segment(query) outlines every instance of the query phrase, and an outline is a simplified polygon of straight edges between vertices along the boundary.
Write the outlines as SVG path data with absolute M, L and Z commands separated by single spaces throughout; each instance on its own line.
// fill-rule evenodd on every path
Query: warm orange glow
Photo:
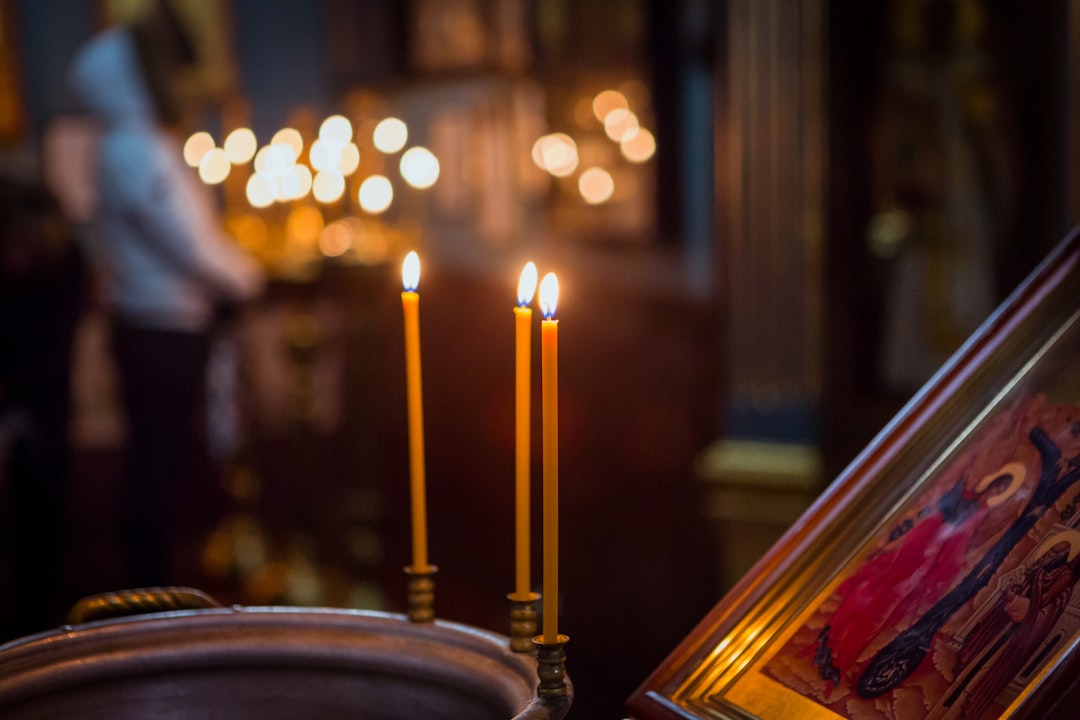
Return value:
M 338 257 L 345 253 L 352 245 L 352 237 L 347 225 L 339 220 L 326 226 L 319 237 L 319 249 L 326 257 Z
M 266 208 L 274 202 L 276 193 L 276 183 L 272 183 L 269 177 L 260 173 L 255 173 L 250 176 L 246 184 L 246 196 L 250 204 L 256 208 Z
M 440 167 L 437 157 L 427 149 L 419 146 L 408 149 L 402 156 L 399 166 L 402 177 L 410 186 L 420 189 L 430 188 L 437 181 L 440 171 Z
M 640 126 L 638 119 L 635 114 L 626 109 L 616 108 L 609 112 L 604 119 L 604 126 L 605 132 L 610 139 L 616 142 L 630 140 L 639 132 Z
M 250 128 L 235 128 L 226 138 L 223 147 L 229 161 L 235 165 L 243 164 L 251 161 L 257 148 L 257 142 L 254 133 Z
M 289 237 L 306 246 L 314 246 L 324 228 L 324 219 L 318 208 L 310 205 L 299 205 L 291 209 L 286 220 L 286 232 Z
M 351 122 L 345 117 L 341 115 L 331 115 L 324 120 L 320 126 L 318 136 L 322 139 L 328 139 L 333 141 L 340 145 L 343 145 L 351 141 L 353 136 L 353 128 Z
M 595 117 L 603 123 L 607 116 L 612 110 L 619 109 L 628 109 L 629 105 L 627 99 L 622 93 L 615 90 L 608 89 L 600 92 L 594 97 L 592 105 Z
M 642 163 L 647 161 L 652 158 L 656 150 L 656 143 L 653 134 L 648 130 L 644 128 L 640 128 L 638 132 L 631 138 L 620 143 L 620 149 L 623 156 L 629 161 L 635 163 Z
M 373 140 L 375 147 L 381 152 L 389 154 L 395 153 L 402 149 L 408 140 L 408 130 L 406 124 L 401 120 L 395 117 L 388 117 L 379 122 L 374 129 Z
M 564 177 L 572 174 L 577 167 L 579 162 L 577 147 L 572 138 L 563 133 L 553 133 L 544 136 L 537 140 L 533 147 L 532 156 L 535 163 L 541 168 L 558 177 Z
M 618 88 L 626 98 L 629 105 L 639 109 L 639 111 L 648 108 L 651 102 L 651 93 L 649 88 L 645 83 L 638 79 L 632 78 L 620 84 Z
M 579 192 L 587 203 L 595 205 L 604 203 L 612 197 L 614 190 L 614 182 L 611 175 L 607 171 L 597 167 L 593 167 L 584 171 L 579 178 L 578 184 Z
M 543 145 L 547 136 L 545 135 L 537 139 L 533 144 L 531 148 L 531 157 L 534 164 L 540 169 L 546 171 L 543 155 Z
M 199 174 L 201 179 L 207 184 L 213 185 L 222 183 L 227 177 L 231 169 L 231 165 L 224 150 L 220 148 L 214 148 L 204 154 L 199 164 Z
M 312 189 L 312 193 L 314 197 L 318 202 L 327 203 L 333 203 L 340 199 L 346 190 L 344 177 L 339 173 L 328 171 L 321 171 L 316 174 L 313 180 Z
M 204 131 L 199 131 L 191 135 L 185 142 L 183 149 L 183 157 L 186 164 L 193 168 L 198 168 L 204 155 L 215 147 L 215 142 L 210 134 Z
M 374 175 L 365 179 L 361 184 L 358 195 L 359 202 L 362 209 L 372 214 L 378 214 L 384 212 L 390 205 L 393 199 L 393 188 L 388 178 L 380 175 Z
M 304 145 L 302 137 L 298 130 L 289 127 L 279 130 L 271 139 L 270 145 L 282 143 L 291 147 L 293 151 L 293 162 L 301 156 Z
M 245 214 L 236 219 L 232 226 L 232 231 L 238 243 L 243 247 L 251 251 L 257 251 L 265 245 L 268 237 L 268 229 L 264 220 L 255 214 Z
M 382 223 L 373 221 L 364 221 L 355 217 L 351 217 L 346 220 L 352 240 L 353 256 L 360 263 L 370 265 L 378 265 L 386 262 L 390 253 L 390 244 Z
M 590 129 L 594 127 L 596 122 L 592 107 L 592 99 L 588 97 L 582 97 L 575 103 L 574 110 L 574 118 L 577 125 L 583 129 Z

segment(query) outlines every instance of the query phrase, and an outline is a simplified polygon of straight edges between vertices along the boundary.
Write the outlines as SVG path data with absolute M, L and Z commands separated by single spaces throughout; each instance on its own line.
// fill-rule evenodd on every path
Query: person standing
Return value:
M 75 97 L 101 124 L 97 163 L 98 211 L 90 252 L 102 274 L 128 434 L 122 529 L 132 588 L 172 583 L 171 560 L 177 493 L 190 481 L 195 462 L 204 450 L 200 410 L 204 407 L 207 363 L 215 317 L 258 297 L 264 280 L 258 265 L 224 234 L 212 196 L 182 160 L 183 110 L 191 108 L 180 98 L 181 78 L 195 66 L 194 44 L 171 4 L 161 1 L 133 23 L 103 31 L 76 54 L 68 77 Z

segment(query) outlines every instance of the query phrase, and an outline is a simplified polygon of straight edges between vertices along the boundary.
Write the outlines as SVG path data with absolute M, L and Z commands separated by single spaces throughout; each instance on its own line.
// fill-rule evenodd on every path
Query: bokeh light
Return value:
M 313 169 L 320 171 L 336 170 L 341 162 L 343 144 L 333 139 L 320 137 L 313 142 L 309 151 L 309 160 Z
M 620 143 L 620 150 L 623 156 L 629 161 L 635 163 L 642 163 L 648 161 L 655 154 L 656 148 L 656 143 L 653 134 L 648 130 L 644 128 L 640 128 L 638 132 L 630 139 L 624 140 Z
M 310 170 L 304 165 L 293 165 L 277 175 L 277 182 L 276 199 L 280 201 L 296 200 L 305 196 L 311 189 L 313 180 Z
M 269 151 L 269 146 L 264 146 L 256 152 L 253 161 L 253 168 L 256 173 L 262 173 L 267 171 L 267 155 Z
M 325 226 L 319 237 L 319 249 L 326 257 L 338 257 L 345 253 L 352 245 L 352 235 L 348 225 L 342 221 L 336 221 Z
M 267 207 L 273 203 L 276 195 L 276 190 L 275 183 L 271 182 L 270 178 L 261 173 L 254 173 L 248 179 L 245 190 L 248 202 L 255 208 L 263 208 Z
M 425 189 L 431 187 L 437 181 L 440 171 L 440 166 L 438 160 L 432 152 L 423 147 L 418 146 L 411 148 L 404 153 L 400 162 L 400 172 L 405 181 L 410 185 L 419 189 Z
M 336 169 L 345 176 L 350 176 L 358 169 L 360 161 L 360 154 L 359 149 L 355 143 L 347 142 L 341 149 L 339 162 Z
M 360 205 L 363 210 L 372 214 L 378 214 L 383 212 L 391 205 L 393 198 L 393 189 L 389 179 L 381 175 L 372 175 L 364 180 L 361 184 L 358 195 Z
M 187 165 L 193 168 L 198 168 L 204 155 L 215 147 L 215 142 L 210 134 L 204 131 L 200 131 L 192 134 L 185 142 L 183 149 L 183 157 Z
M 286 143 L 277 143 L 261 147 L 255 155 L 253 165 L 256 173 L 276 173 L 284 171 L 293 165 L 296 161 L 293 147 Z
M 540 138 L 538 153 L 541 161 L 540 166 L 556 177 L 567 177 L 575 171 L 579 162 L 579 157 L 576 143 L 571 137 L 563 133 L 553 133 Z
M 343 195 L 345 191 L 345 179 L 341 174 L 333 171 L 320 171 L 313 177 L 312 193 L 316 200 L 323 203 L 333 203 L 340 199 Z
M 282 172 L 294 165 L 298 156 L 293 145 L 285 142 L 274 142 L 266 149 L 265 162 L 265 170 L 271 172 Z
M 242 127 L 233 130 L 226 138 L 223 147 L 229 161 L 235 165 L 247 163 L 253 158 L 257 148 L 257 141 L 254 133 L 250 128 Z
M 615 90 L 608 89 L 600 92 L 594 97 L 592 104 L 594 114 L 597 119 L 604 123 L 607 116 L 612 110 L 619 109 L 628 109 L 629 105 L 627 99 L 622 93 Z
M 592 167 L 583 171 L 578 181 L 579 192 L 586 202 L 593 205 L 602 204 L 612 197 L 614 190 L 614 182 L 610 173 L 600 167 Z
M 625 108 L 615 108 L 606 115 L 604 121 L 605 132 L 610 139 L 616 142 L 620 142 L 632 139 L 640 131 L 640 124 L 635 114 Z
M 204 154 L 198 166 L 200 178 L 206 183 L 212 185 L 218 184 L 224 181 L 227 177 L 231 169 L 231 164 L 228 159 L 224 150 L 220 148 L 214 148 Z
M 408 130 L 406 124 L 401 120 L 395 117 L 391 117 L 381 120 L 375 127 L 373 134 L 373 141 L 375 146 L 379 151 L 389 154 L 396 153 L 404 147 L 408 139 Z
M 293 128 L 286 127 L 280 130 L 271 138 L 270 145 L 282 143 L 289 145 L 293 150 L 293 159 L 301 157 L 304 145 L 302 137 L 299 131 Z
M 320 139 L 332 140 L 338 144 L 343 145 L 350 142 L 353 136 L 353 128 L 351 122 L 345 117 L 341 115 L 331 115 L 324 120 L 320 126 L 318 135 Z

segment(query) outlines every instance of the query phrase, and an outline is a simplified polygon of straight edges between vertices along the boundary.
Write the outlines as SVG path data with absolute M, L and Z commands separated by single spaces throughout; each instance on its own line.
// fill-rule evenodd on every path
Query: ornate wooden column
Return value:
M 826 172 L 825 124 L 826 0 L 729 0 L 726 7 L 726 31 L 719 38 L 716 143 L 717 271 L 723 308 L 721 333 L 726 397 L 721 399 L 723 437 L 700 456 L 699 474 L 713 492 L 708 513 L 717 521 L 725 564 L 721 576 L 723 584 L 735 581 L 798 516 L 822 487 L 821 459 L 817 446 L 817 422 L 822 381 L 823 238 Z

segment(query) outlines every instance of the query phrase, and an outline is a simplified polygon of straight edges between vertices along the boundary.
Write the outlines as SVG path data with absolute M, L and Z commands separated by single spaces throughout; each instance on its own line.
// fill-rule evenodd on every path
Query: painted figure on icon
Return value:
M 820 634 L 814 658 L 819 673 L 832 687 L 845 674 L 857 669 L 856 660 L 883 629 L 900 627 L 911 618 L 918 616 L 951 589 L 968 566 L 972 540 L 990 512 L 1002 504 L 1024 484 L 1026 470 L 1020 463 L 1010 463 L 972 484 L 966 477 L 960 480 L 932 506 L 924 509 L 915 520 L 909 519 L 892 531 L 885 546 L 838 587 L 836 593 L 842 600 Z
M 1040 396 L 1021 398 L 983 424 L 947 464 L 879 536 L 764 667 L 764 674 L 846 718 L 922 718 L 984 720 L 998 717 L 1003 700 L 1073 635 L 1080 634 L 1080 595 L 1073 590 L 1080 572 L 1080 482 L 1080 407 L 1049 403 Z
M 1069 604 L 1080 572 L 1080 532 L 1068 530 L 1051 536 L 1036 551 L 1033 558 L 1007 586 L 962 641 L 954 666 L 955 686 L 945 699 L 937 716 L 949 720 L 956 718 L 979 718 L 1016 676 L 1020 675 L 1046 650 L 1053 650 L 1046 643 Z

